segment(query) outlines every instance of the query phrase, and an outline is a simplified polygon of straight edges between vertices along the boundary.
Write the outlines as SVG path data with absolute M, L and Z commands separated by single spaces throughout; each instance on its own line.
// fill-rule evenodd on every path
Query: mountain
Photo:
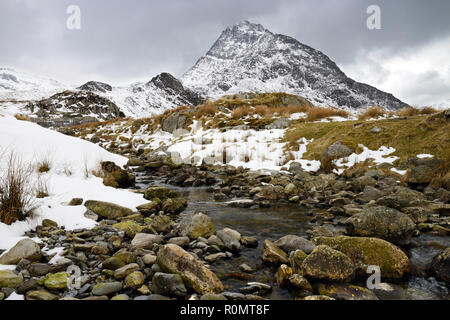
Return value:
M 370 105 L 375 105 L 393 109 L 398 109 L 407 105 L 392 95 L 365 84 L 356 82 L 345 75 L 331 59 L 321 52 L 301 43 L 295 39 L 288 36 L 272 33 L 261 25 L 244 21 L 225 30 L 207 53 L 197 61 L 195 65 L 183 75 L 182 81 L 185 86 L 209 98 L 217 98 L 223 95 L 247 92 L 284 92 L 302 96 L 318 105 L 325 105 L 358 108 Z

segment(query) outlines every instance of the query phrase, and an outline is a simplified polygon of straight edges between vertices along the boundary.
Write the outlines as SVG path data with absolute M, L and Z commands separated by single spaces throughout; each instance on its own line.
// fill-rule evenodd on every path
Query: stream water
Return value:
M 212 220 L 217 231 L 226 227 L 238 230 L 242 235 L 255 237 L 258 241 L 258 248 L 244 248 L 240 251 L 238 256 L 234 255 L 232 259 L 219 261 L 210 265 L 210 269 L 220 277 L 227 291 L 236 291 L 250 282 L 261 282 L 271 285 L 273 290 L 263 297 L 273 300 L 286 299 L 294 299 L 297 293 L 293 290 L 280 288 L 275 281 L 276 270 L 263 264 L 261 260 L 262 246 L 266 239 L 274 241 L 288 234 L 303 236 L 307 235 L 306 231 L 315 225 L 311 222 L 312 216 L 308 215 L 309 209 L 303 209 L 297 205 L 285 204 L 264 208 L 253 209 L 228 207 L 225 202 L 218 202 L 213 199 L 213 194 L 207 191 L 207 188 L 182 188 L 164 184 L 137 172 L 137 188 L 144 189 L 152 185 L 165 186 L 175 189 L 188 199 L 188 206 L 182 215 L 200 211 L 208 215 Z M 378 298 L 391 300 L 408 299 L 431 300 L 450 299 L 449 288 L 444 283 L 438 282 L 433 278 L 427 278 L 411 276 L 397 283 L 389 283 L 394 291 L 376 291 Z M 407 252 L 413 266 L 423 269 L 441 249 L 450 246 L 450 238 L 424 234 L 413 239 L 413 244 Z M 243 262 L 257 270 L 253 275 L 253 279 L 243 279 L 227 276 L 231 273 L 241 274 L 239 267 Z M 366 287 L 362 278 L 360 285 Z

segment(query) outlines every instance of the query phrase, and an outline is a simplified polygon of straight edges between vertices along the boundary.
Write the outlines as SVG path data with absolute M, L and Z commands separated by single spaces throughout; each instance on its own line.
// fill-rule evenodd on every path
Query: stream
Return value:
M 273 206 L 269 208 L 235 208 L 227 206 L 226 202 L 219 202 L 214 200 L 213 193 L 208 192 L 208 187 L 181 187 L 165 184 L 141 173 L 136 172 L 136 188 L 145 189 L 151 186 L 164 186 L 179 191 L 188 201 L 188 207 L 180 216 L 201 211 L 212 219 L 216 231 L 227 227 L 239 231 L 242 235 L 254 237 L 258 240 L 258 248 L 244 248 L 230 259 L 218 261 L 208 267 L 221 278 L 226 291 L 237 292 L 249 282 L 261 282 L 272 286 L 272 291 L 263 297 L 272 300 L 284 300 L 295 299 L 296 293 L 294 289 L 280 288 L 277 284 L 275 278 L 276 269 L 264 265 L 261 260 L 262 246 L 266 239 L 273 241 L 290 234 L 306 237 L 306 231 L 315 226 L 311 221 L 313 217 L 309 213 L 312 209 L 304 209 L 297 205 L 285 203 Z M 433 278 L 410 276 L 398 282 L 388 284 L 395 290 L 387 291 L 374 291 L 379 299 L 390 300 L 446 300 L 450 299 L 449 289 L 445 283 L 438 282 Z M 450 247 L 450 238 L 421 233 L 419 237 L 414 238 L 411 247 L 406 252 L 413 266 L 422 269 L 445 247 Z M 226 276 L 233 272 L 241 273 L 238 266 L 245 263 L 257 270 L 253 274 L 254 278 L 245 280 Z M 353 283 L 366 288 L 364 279 L 359 282 Z

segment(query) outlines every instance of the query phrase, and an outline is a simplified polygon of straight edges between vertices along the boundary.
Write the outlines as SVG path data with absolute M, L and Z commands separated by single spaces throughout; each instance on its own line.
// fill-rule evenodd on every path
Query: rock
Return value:
M 128 264 L 133 263 L 136 261 L 136 254 L 125 251 L 120 250 L 111 257 L 108 258 L 102 262 L 102 267 L 105 269 L 112 270 L 114 271 Z
M 183 217 L 178 225 L 176 229 L 178 233 L 182 236 L 186 236 L 192 239 L 196 239 L 200 237 L 204 237 L 206 238 L 212 236 L 215 232 L 214 226 L 210 217 L 202 213 L 198 213 L 194 214 L 190 214 Z
M 68 205 L 71 206 L 78 206 L 82 205 L 84 200 L 81 198 L 73 198 L 69 203 Z
M 293 275 L 293 271 L 291 267 L 287 266 L 286 264 L 282 264 L 278 269 L 275 276 L 278 286 L 282 287 L 286 286 L 289 282 L 289 278 Z
M 299 274 L 302 273 L 302 265 L 307 256 L 307 254 L 301 250 L 300 250 L 291 251 L 291 252 L 289 256 L 289 262 L 295 274 Z
M 360 213 L 353 216 L 345 221 L 346 229 L 348 234 L 366 237 L 377 237 L 399 245 L 405 245 L 409 244 L 414 233 L 415 225 L 413 221 L 405 214 L 395 209 L 382 206 L 367 207 Z
M 338 237 L 322 237 L 314 238 L 312 241 L 318 245 L 327 245 L 347 255 L 353 262 L 355 266 L 361 269 L 361 274 L 367 275 L 365 271 L 368 265 L 375 265 L 380 267 L 382 277 L 389 278 L 402 278 L 406 273 L 410 272 L 411 268 L 409 260 L 403 251 L 394 245 L 384 240 L 374 238 L 354 237 L 340 236 Z
M 184 114 L 183 114 L 179 111 L 173 113 L 163 120 L 161 127 L 162 130 L 168 132 L 168 133 L 172 133 L 177 129 L 183 129 L 187 123 L 188 119 L 188 117 Z
M 112 227 L 120 231 L 124 231 L 126 235 L 130 238 L 134 238 L 137 234 L 143 231 L 144 227 L 142 226 L 138 223 L 134 221 L 130 220 L 126 221 L 125 221 L 112 225 Z
M 157 294 L 168 296 L 183 297 L 187 294 L 187 290 L 180 275 L 176 274 L 170 274 L 157 272 L 153 277 L 152 282 L 153 287 L 153 291 Z
M 153 201 L 136 207 L 139 212 L 145 216 L 148 216 L 159 211 L 160 207 L 160 203 L 157 201 Z
M 241 238 L 241 244 L 245 246 L 246 247 L 253 248 L 257 248 L 258 246 L 258 241 L 255 237 L 243 236 Z
M 343 145 L 341 141 L 337 141 L 331 145 L 322 153 L 321 158 L 321 163 L 324 164 L 329 161 L 338 159 L 350 156 L 350 155 L 355 151 Z
M 261 187 L 261 191 L 255 195 L 256 198 L 260 200 L 263 200 L 274 201 L 278 200 L 278 196 L 273 185 L 265 185 Z
M 190 254 L 177 245 L 167 244 L 158 250 L 157 261 L 158 265 L 165 271 L 171 273 L 178 274 L 183 278 L 184 284 L 199 294 L 214 293 L 219 293 L 223 291 L 223 286 L 217 276 L 203 265 L 200 260 Z
M 443 164 L 443 161 L 435 158 L 431 159 L 411 159 L 407 160 L 414 166 L 411 170 L 409 170 L 405 180 L 408 184 L 412 186 L 423 185 L 427 185 L 437 176 L 441 175 L 441 168 Z
M 103 178 L 104 185 L 116 188 L 128 188 L 134 185 L 135 180 L 134 176 L 118 166 L 112 162 L 101 162 L 101 166 Z
M 178 214 L 182 212 L 187 206 L 187 200 L 184 198 L 171 198 L 165 200 L 162 205 L 162 209 L 165 213 L 170 214 Z
M 356 192 L 360 192 L 364 190 L 367 186 L 374 187 L 377 181 L 373 178 L 369 176 L 361 176 L 361 177 L 354 179 L 352 182 L 353 187 Z
M 223 242 L 220 238 L 215 235 L 212 235 L 208 238 L 207 243 L 212 246 L 216 246 L 222 249 L 226 248 Z
M 145 276 L 139 271 L 135 271 L 127 275 L 124 282 L 126 287 L 136 289 L 143 285 L 143 284 L 145 280 Z
M 122 290 L 122 283 L 120 282 L 107 282 L 103 283 L 100 283 L 94 286 L 92 290 L 92 294 L 95 296 L 107 296 L 115 293 L 121 290 Z
M 26 300 L 40 300 L 45 301 L 58 300 L 58 296 L 51 293 L 47 291 L 42 289 L 43 290 L 38 290 L 28 291 L 26 294 Z
M 295 184 L 291 183 L 290 183 L 284 188 L 284 192 L 286 195 L 291 197 L 297 195 L 298 193 L 298 189 Z
M 115 220 L 114 219 L 127 216 L 134 214 L 132 210 L 112 203 L 92 200 L 88 200 L 84 204 L 86 208 L 103 218 Z
M 156 198 L 160 200 L 165 200 L 169 198 L 175 198 L 180 197 L 180 193 L 174 190 L 164 187 L 153 186 L 148 188 L 147 188 L 144 193 L 144 198 L 148 200 L 152 200 Z
M 152 265 L 156 263 L 156 261 L 157 257 L 155 255 L 151 254 L 147 254 L 143 256 L 142 259 L 144 263 L 144 264 L 148 265 Z
M 288 257 L 286 253 L 269 240 L 265 240 L 263 247 L 263 251 L 262 258 L 263 261 L 270 264 L 287 264 L 288 262 Z
M 229 228 L 224 228 L 226 229 L 221 230 L 216 233 L 219 238 L 221 239 L 224 244 L 224 246 L 233 252 L 236 252 L 240 250 L 241 243 L 240 245 L 241 234 L 238 232 L 234 230 Z
M 338 300 L 378 300 L 377 296 L 369 290 L 365 288 L 349 284 L 319 284 L 318 291 L 320 295 L 330 296 L 331 297 Z
M 206 261 L 209 263 L 212 263 L 216 261 L 221 259 L 225 259 L 227 258 L 227 254 L 222 252 L 218 252 L 220 253 L 217 253 L 205 256 L 204 259 Z
M 447 248 L 444 250 L 439 254 L 434 257 L 431 263 L 431 269 L 433 273 L 437 279 L 445 282 L 450 285 L 450 248 Z
M 303 262 L 302 267 L 304 275 L 309 278 L 321 280 L 340 281 L 348 281 L 352 279 L 354 274 L 354 266 L 350 258 L 341 252 L 333 249 L 325 245 L 320 245 L 313 250 L 313 251 Z
M 250 294 L 257 295 L 261 296 L 271 291 L 272 287 L 269 285 L 263 283 L 257 282 L 249 282 L 246 287 L 243 287 L 239 289 L 240 292 L 244 294 Z M 238 295 L 236 298 L 240 298 Z
M 176 237 L 169 239 L 168 243 L 173 244 L 175 244 L 181 247 L 185 247 L 189 246 L 190 241 L 189 237 Z
M 44 227 L 53 228 L 57 228 L 58 226 L 58 225 L 55 221 L 48 219 L 44 219 L 42 222 L 42 226 Z
M 23 277 L 20 275 L 15 274 L 13 271 L 9 270 L 0 270 L 0 288 L 16 288 L 22 285 L 23 281 Z
M 366 186 L 364 189 L 362 198 L 366 201 L 368 202 L 372 200 L 376 200 L 382 197 L 384 194 L 383 192 L 379 190 L 372 186 Z
M 157 235 L 142 233 L 138 233 L 133 239 L 131 243 L 133 249 L 147 249 L 151 250 L 152 249 L 154 244 L 161 244 L 163 240 L 161 236 Z
M 289 127 L 292 121 L 289 119 L 288 119 L 281 118 L 276 120 L 270 124 L 265 126 L 265 129 L 269 130 L 278 129 L 285 129 Z
M 374 126 L 370 131 L 370 133 L 376 134 L 381 133 L 382 129 L 380 127 L 376 126 Z
M 132 264 L 128 264 L 120 268 L 115 270 L 114 274 L 114 278 L 117 280 L 123 279 L 131 273 L 139 270 L 139 265 L 135 263 L 130 263 Z
M 313 292 L 311 285 L 306 278 L 299 274 L 294 274 L 290 276 L 289 279 L 290 284 L 296 288 L 308 291 Z
M 36 279 L 32 279 L 25 281 L 23 284 L 16 289 L 16 293 L 23 295 L 24 294 L 29 291 L 33 290 L 37 290 L 41 285 L 40 284 L 41 281 L 39 281 Z
M 284 252 L 289 253 L 296 250 L 301 250 L 307 254 L 311 253 L 314 250 L 315 246 L 312 242 L 304 238 L 298 236 L 292 235 L 287 235 L 283 237 L 274 242 L 274 244 L 284 251 Z
M 390 193 L 387 195 L 381 198 L 376 201 L 377 204 L 390 207 L 399 210 L 405 207 L 414 206 L 414 201 L 427 200 L 423 193 L 416 191 L 403 187 L 396 187 L 394 193 Z
M 50 290 L 63 290 L 67 289 L 68 285 L 69 278 L 69 274 L 65 272 L 59 272 L 61 273 L 48 274 L 45 279 L 44 284 L 45 287 Z
M 0 265 L 15 265 L 21 261 L 19 260 L 26 259 L 30 261 L 30 262 L 39 261 L 41 257 L 41 251 L 39 245 L 31 239 L 24 239 L 19 241 L 16 245 L 9 250 L 0 257 Z
M 159 215 L 151 218 L 147 218 L 144 220 L 146 225 L 152 227 L 155 231 L 159 233 L 162 232 L 166 233 L 170 231 L 174 223 L 172 219 L 168 216 L 163 215 Z
M 84 214 L 83 214 L 85 218 L 95 221 L 98 221 L 99 220 L 99 216 L 90 210 L 88 208 Z

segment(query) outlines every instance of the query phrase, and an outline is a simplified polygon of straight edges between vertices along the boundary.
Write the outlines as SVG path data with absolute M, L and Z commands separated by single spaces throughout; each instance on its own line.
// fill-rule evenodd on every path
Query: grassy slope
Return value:
M 356 150 L 359 143 L 373 150 L 377 150 L 382 146 L 393 147 L 397 150 L 393 155 L 400 157 L 400 161 L 403 161 L 410 157 L 420 154 L 428 153 L 446 159 L 448 155 L 450 147 L 450 122 L 446 121 L 442 113 L 440 113 L 429 117 L 417 116 L 405 119 L 386 119 L 375 121 L 356 121 L 321 123 L 295 123 L 285 136 L 286 141 L 291 142 L 291 146 L 295 148 L 296 141 L 301 138 L 314 139 L 312 143 L 308 145 L 307 152 L 304 158 L 311 159 L 319 159 L 322 152 L 331 144 L 339 140 Z M 374 126 L 381 128 L 381 133 L 375 134 L 370 132 Z

